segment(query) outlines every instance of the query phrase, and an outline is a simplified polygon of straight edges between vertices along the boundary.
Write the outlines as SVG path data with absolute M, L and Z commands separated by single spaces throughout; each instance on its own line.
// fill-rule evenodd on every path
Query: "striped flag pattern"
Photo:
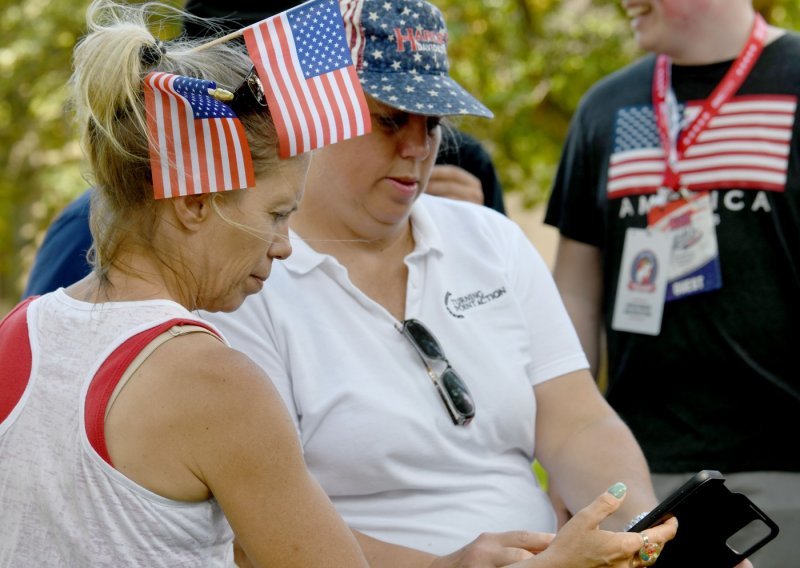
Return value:
M 230 108 L 208 94 L 209 89 L 217 88 L 214 82 L 160 72 L 152 72 L 146 76 L 144 82 L 145 102 L 150 140 L 150 155 L 154 192 L 157 199 L 253 187 L 255 182 L 251 156 L 243 126 Z
M 337 3 L 333 0 L 313 0 L 244 29 L 245 43 L 262 82 L 279 138 L 279 154 L 283 159 L 333 143 L 368 133 L 371 127 L 366 101 L 350 55 L 344 32 L 344 23 Z
M 679 162 L 678 169 L 683 186 L 695 191 L 734 188 L 785 191 L 789 152 L 797 102 L 797 96 L 737 96 L 723 105 L 720 111 Z M 652 105 L 621 108 L 616 115 L 613 137 L 613 152 L 609 163 L 607 193 L 609 198 L 655 193 L 662 184 L 665 158 Z M 690 124 L 702 107 L 702 101 L 689 103 L 680 109 L 683 113 L 683 125 Z

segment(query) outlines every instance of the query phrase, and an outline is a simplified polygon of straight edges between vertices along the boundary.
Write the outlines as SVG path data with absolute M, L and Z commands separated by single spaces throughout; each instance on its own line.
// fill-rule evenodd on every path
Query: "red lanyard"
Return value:
M 724 77 L 704 103 L 700 112 L 690 125 L 674 139 L 670 127 L 670 105 L 668 99 L 668 94 L 671 87 L 671 59 L 665 55 L 658 55 L 652 86 L 653 105 L 662 146 L 665 152 L 665 170 L 662 186 L 676 190 L 680 188 L 680 176 L 677 171 L 677 163 L 696 139 L 706 128 L 711 120 L 718 114 L 721 108 L 738 90 L 754 66 L 763 49 L 768 29 L 762 16 L 757 13 L 749 39 L 733 64 Z

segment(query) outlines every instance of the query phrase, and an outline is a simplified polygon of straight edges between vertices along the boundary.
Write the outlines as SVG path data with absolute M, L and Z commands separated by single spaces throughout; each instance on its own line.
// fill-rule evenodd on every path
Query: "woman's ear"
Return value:
M 177 220 L 182 226 L 188 230 L 195 231 L 205 222 L 212 213 L 211 200 L 215 194 L 200 194 L 170 199 Z

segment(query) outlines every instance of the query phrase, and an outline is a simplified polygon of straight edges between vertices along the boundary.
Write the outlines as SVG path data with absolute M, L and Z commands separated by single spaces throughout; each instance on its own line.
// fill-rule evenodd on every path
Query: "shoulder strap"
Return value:
M 104 423 L 116 399 L 122 390 L 134 373 L 142 364 L 157 348 L 170 339 L 182 335 L 199 332 L 206 333 L 217 339 L 221 339 L 216 334 L 207 328 L 196 325 L 175 325 L 160 334 L 144 347 L 126 369 L 117 383 L 107 403 L 104 418 Z
M 0 425 L 6 420 L 19 403 L 29 383 L 32 366 L 32 351 L 29 338 L 29 332 L 27 320 L 27 311 L 30 304 L 36 297 L 31 297 L 16 306 L 0 323 Z
M 173 319 L 136 334 L 125 341 L 109 355 L 92 378 L 86 397 L 84 415 L 86 434 L 93 448 L 106 462 L 113 466 L 106 445 L 104 427 L 107 411 L 135 371 L 157 348 L 169 339 L 189 333 L 200 332 L 208 333 L 222 341 L 216 331 L 204 322 L 185 319 Z

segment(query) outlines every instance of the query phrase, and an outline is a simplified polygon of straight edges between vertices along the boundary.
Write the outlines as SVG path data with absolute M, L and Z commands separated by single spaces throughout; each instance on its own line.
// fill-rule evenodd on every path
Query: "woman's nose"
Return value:
M 428 121 L 426 117 L 418 115 L 412 115 L 409 120 L 401 129 L 399 133 L 400 154 L 404 158 L 413 158 L 419 160 L 423 160 L 429 156 L 431 151 L 431 137 L 428 128 Z
M 292 253 L 292 246 L 287 233 L 285 235 L 276 236 L 276 238 L 270 246 L 268 250 L 268 256 L 273 259 L 284 260 L 288 258 Z

